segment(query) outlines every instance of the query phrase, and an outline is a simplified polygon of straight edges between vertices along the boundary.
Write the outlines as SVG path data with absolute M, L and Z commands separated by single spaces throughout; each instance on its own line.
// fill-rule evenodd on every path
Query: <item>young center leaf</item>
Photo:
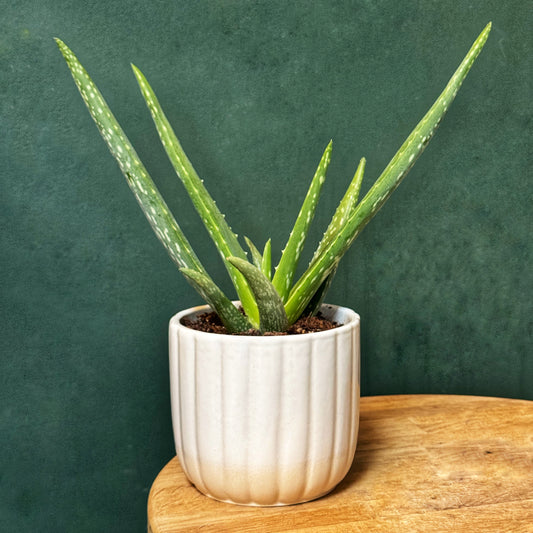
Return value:
M 246 278 L 254 295 L 259 311 L 261 332 L 281 332 L 286 330 L 288 325 L 285 310 L 280 296 L 272 284 L 259 268 L 240 258 L 230 257 L 226 259 L 238 269 Z
M 270 280 L 272 279 L 271 264 L 271 239 L 268 239 L 264 247 L 262 257 L 261 269 L 265 276 Z

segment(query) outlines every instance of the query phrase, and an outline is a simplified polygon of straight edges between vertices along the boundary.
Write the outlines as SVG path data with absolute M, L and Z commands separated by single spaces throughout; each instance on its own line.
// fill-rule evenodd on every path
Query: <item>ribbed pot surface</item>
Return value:
M 247 505 L 287 505 L 315 499 L 329 492 L 344 478 L 353 460 L 357 440 L 359 405 L 359 316 L 350 309 L 324 304 L 322 312 L 325 316 L 345 325 L 332 330 L 302 335 L 263 337 L 221 335 L 196 331 L 182 325 L 180 320 L 210 310 L 205 306 L 186 310 L 174 316 L 170 323 L 170 365 L 172 416 L 177 456 L 189 480 L 203 493 L 218 500 Z

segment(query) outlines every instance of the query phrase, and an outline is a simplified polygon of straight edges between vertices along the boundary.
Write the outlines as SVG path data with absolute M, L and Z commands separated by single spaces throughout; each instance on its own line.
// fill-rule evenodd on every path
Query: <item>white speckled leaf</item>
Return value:
M 183 268 L 179 269 L 193 287 L 211 307 L 217 314 L 225 326 L 229 333 L 243 332 L 249 330 L 251 326 L 247 319 L 232 303 L 208 276 L 203 273 L 190 269 Z
M 152 116 L 162 143 L 169 158 L 177 174 L 183 183 L 210 236 L 215 244 L 227 268 L 236 289 L 243 308 L 254 325 L 258 324 L 257 306 L 245 278 L 238 271 L 225 261 L 226 256 L 235 256 L 246 260 L 246 255 L 238 241 L 237 237 L 226 222 L 225 218 L 208 192 L 185 153 L 154 92 L 142 72 L 132 64 L 133 70 L 144 98 Z
M 345 194 L 341 200 L 324 235 L 317 248 L 312 259 L 311 264 L 318 258 L 324 249 L 334 240 L 345 224 L 353 212 L 358 200 L 367 159 L 363 158 L 360 161 L 353 178 Z
M 315 293 L 356 238 L 400 183 L 430 140 L 474 62 L 487 40 L 491 27 L 490 22 L 478 37 L 441 94 L 430 109 L 408 137 L 372 187 L 355 209 L 337 236 L 305 272 L 292 289 L 285 307 L 290 323 L 294 322 L 302 313 Z
M 358 200 L 366 163 L 365 158 L 362 158 L 359 163 L 354 176 L 345 194 L 340 202 L 330 223 L 314 254 L 309 266 L 320 256 L 322 252 L 333 240 L 337 235 L 353 212 L 357 204 Z M 337 268 L 335 267 L 329 274 L 319 287 L 303 312 L 303 316 L 315 315 L 320 308 L 336 274 Z
M 262 264 L 262 258 L 261 254 L 257 248 L 249 238 L 245 236 L 244 238 L 252 256 L 252 261 L 255 266 L 260 269 Z
M 59 48 L 65 59 L 84 101 L 101 134 L 119 165 L 130 187 L 153 229 L 172 259 L 180 269 L 186 269 L 201 274 L 205 286 L 210 285 L 210 292 L 219 294 L 217 306 L 223 316 L 231 316 L 233 306 L 228 298 L 221 297 L 222 293 L 208 275 L 170 211 L 144 166 L 94 83 L 76 57 L 63 41 L 56 39 Z M 229 328 L 240 328 L 238 324 L 228 324 Z M 199 291 L 204 297 L 206 292 Z M 210 299 L 205 300 L 211 304 Z
M 134 149 L 108 107 L 101 94 L 85 70 L 70 49 L 61 40 L 55 39 L 65 59 L 82 97 L 101 134 L 119 165 L 122 172 L 154 231 L 165 247 L 173 260 L 180 267 L 185 267 L 205 271 L 160 194 Z
M 269 239 L 265 244 L 263 251 L 261 269 L 264 275 L 270 280 L 272 279 L 271 264 L 271 239 Z
M 314 215 L 331 157 L 332 142 L 330 141 L 325 150 L 320 161 L 305 198 L 295 223 L 283 252 L 272 281 L 283 301 L 287 299 L 298 263 L 300 258 L 310 225 Z
M 245 260 L 233 257 L 230 257 L 226 259 L 237 268 L 246 278 L 254 295 L 259 310 L 260 322 L 260 331 L 267 332 L 285 331 L 288 325 L 285 311 L 283 303 L 276 289 L 260 269 Z

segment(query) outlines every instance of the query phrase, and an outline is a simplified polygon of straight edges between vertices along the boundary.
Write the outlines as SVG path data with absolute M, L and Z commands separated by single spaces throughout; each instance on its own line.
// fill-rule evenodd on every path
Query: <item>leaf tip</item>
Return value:
M 131 63 L 130 64 L 130 65 L 136 78 L 138 83 L 140 84 L 145 78 L 142 72 L 141 71 L 135 64 Z
M 238 265 L 242 265 L 243 263 L 247 263 L 249 262 L 241 258 L 234 256 L 228 256 L 224 259 L 228 262 L 235 267 L 238 268 Z
M 492 28 L 492 21 L 489 21 L 482 32 L 483 40 L 484 41 L 486 41 L 490 32 Z
M 64 52 L 68 50 L 68 48 L 64 42 L 59 38 L 57 37 L 55 37 L 53 38 L 56 44 L 62 53 L 64 54 Z
M 488 38 L 489 35 L 492 27 L 492 21 L 489 21 L 479 36 L 477 40 L 480 48 L 483 47 Z

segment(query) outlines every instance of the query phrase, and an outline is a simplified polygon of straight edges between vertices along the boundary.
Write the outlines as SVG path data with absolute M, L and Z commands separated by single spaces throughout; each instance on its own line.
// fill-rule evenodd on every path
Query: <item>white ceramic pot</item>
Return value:
M 323 304 L 322 315 L 344 325 L 331 330 L 301 335 L 259 337 L 222 335 L 195 331 L 183 325 L 181 319 L 211 310 L 205 305 L 180 312 L 171 319 L 169 331 L 172 420 L 177 456 L 186 475 L 199 491 L 215 499 L 236 504 L 268 506 L 293 504 L 315 499 L 331 491 L 346 475 L 353 461 L 358 433 L 360 385 L 359 316 L 350 309 Z

